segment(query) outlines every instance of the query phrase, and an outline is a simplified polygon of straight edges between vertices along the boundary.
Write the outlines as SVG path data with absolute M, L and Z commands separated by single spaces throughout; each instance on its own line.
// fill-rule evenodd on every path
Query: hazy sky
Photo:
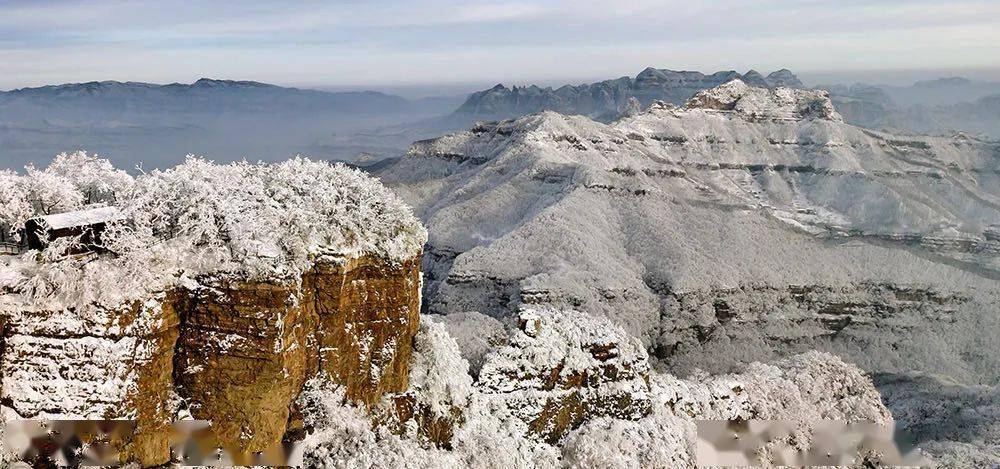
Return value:
M 1000 68 L 1000 1 L 905 1 L 817 0 L 703 1 L 595 0 L 573 1 L 378 1 L 298 2 L 257 0 L 227 1 L 154 1 L 0 0 L 0 89 L 56 83 L 111 79 L 159 82 L 190 82 L 199 77 L 246 79 L 301 86 L 380 87 L 450 83 L 517 83 L 632 76 L 646 66 L 707 71 L 754 68 L 764 72 L 783 67 L 802 72 L 902 69 Z

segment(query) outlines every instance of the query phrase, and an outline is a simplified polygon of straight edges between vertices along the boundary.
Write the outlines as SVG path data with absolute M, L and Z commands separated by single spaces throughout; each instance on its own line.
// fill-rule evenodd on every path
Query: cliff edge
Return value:
M 252 454 L 274 450 L 302 428 L 294 404 L 306 380 L 320 375 L 345 388 L 348 401 L 370 406 L 384 394 L 407 390 L 409 362 L 419 319 L 421 249 L 427 234 L 403 204 L 376 181 L 348 168 L 298 158 L 274 166 L 242 163 L 219 165 L 193 157 L 178 167 L 132 178 L 103 161 L 81 153 L 59 156 L 48 169 L 0 175 L 5 196 L 12 202 L 0 221 L 15 240 L 25 219 L 100 206 L 116 207 L 121 216 L 100 227 L 101 243 L 80 249 L 83 233 L 60 237 L 50 232 L 46 246 L 3 257 L 0 267 L 0 400 L 6 414 L 21 419 L 135 420 L 137 426 L 120 459 L 148 466 L 170 462 L 170 424 L 182 416 L 212 422 L 210 437 L 240 464 L 253 463 Z

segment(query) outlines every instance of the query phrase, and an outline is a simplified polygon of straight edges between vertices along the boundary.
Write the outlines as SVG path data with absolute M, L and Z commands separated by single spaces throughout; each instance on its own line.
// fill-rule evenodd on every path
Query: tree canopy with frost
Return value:
M 13 292 L 46 307 L 95 306 L 112 308 L 203 274 L 230 273 L 255 278 L 287 279 L 308 269 L 317 256 L 357 257 L 368 254 L 397 262 L 419 254 L 427 233 L 404 203 L 376 180 L 355 169 L 299 157 L 274 165 L 240 162 L 222 165 L 194 156 L 174 168 L 131 176 L 115 168 L 107 161 L 81 152 L 59 155 L 47 169 L 26 168 L 25 175 L 0 171 L 0 195 L 11 202 L 0 209 L 0 223 L 12 233 L 29 218 L 113 203 L 124 215 L 121 221 L 111 222 L 101 238 L 109 253 L 80 256 L 62 256 L 71 240 L 58 240 L 40 253 L 29 251 L 0 265 L 0 291 Z

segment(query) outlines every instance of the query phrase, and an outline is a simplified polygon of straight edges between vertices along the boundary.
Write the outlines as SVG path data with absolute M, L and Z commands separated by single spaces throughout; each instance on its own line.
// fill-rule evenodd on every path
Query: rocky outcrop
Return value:
M 637 419 L 649 413 L 649 366 L 647 354 L 640 344 L 608 321 L 574 311 L 561 311 L 545 308 L 528 308 L 519 312 L 518 329 L 510 338 L 509 344 L 487 359 L 480 373 L 478 385 L 483 392 L 496 398 L 527 423 L 531 433 L 550 443 L 556 443 L 569 432 L 587 421 L 600 417 L 611 417 L 621 419 Z
M 436 320 L 423 316 L 420 322 L 420 329 L 414 341 L 414 352 L 410 367 L 410 385 L 405 391 L 391 394 L 374 408 L 374 425 L 385 427 L 395 434 L 410 438 L 426 446 L 452 450 L 456 429 L 465 422 L 470 405 L 470 397 L 473 392 L 469 365 L 461 356 L 455 340 L 449 335 L 445 326 Z
M 717 87 L 699 92 L 684 105 L 689 109 L 705 109 L 736 112 L 750 118 L 788 119 L 795 120 L 812 117 L 842 122 L 842 117 L 837 113 L 826 91 L 808 91 L 782 87 L 774 89 L 752 87 L 737 79 Z
M 317 318 L 316 343 L 318 350 L 318 369 L 345 386 L 347 399 L 371 406 L 384 394 L 406 391 L 408 384 L 408 369 L 414 338 L 419 326 L 421 276 L 419 256 L 400 263 L 386 263 L 370 258 L 355 259 L 341 264 L 320 263 L 304 279 L 306 310 Z
M 569 114 L 585 115 L 606 122 L 635 113 L 637 104 L 644 107 L 661 100 L 680 105 L 697 93 L 738 79 L 753 85 L 767 88 L 782 87 L 803 88 L 802 83 L 789 70 L 776 71 L 765 77 L 753 70 L 742 75 L 734 71 L 722 71 L 707 75 L 698 72 L 657 69 L 650 67 L 641 72 L 633 78 L 626 77 L 578 86 L 568 85 L 556 89 L 533 86 L 509 88 L 499 84 L 490 89 L 473 93 L 456 112 L 454 116 L 475 116 L 485 119 L 514 118 L 546 110 Z
M 171 394 L 178 394 L 194 419 L 210 420 L 216 445 L 229 451 L 237 462 L 250 463 L 252 454 L 277 447 L 294 423 L 293 404 L 306 380 L 320 373 L 346 390 L 345 399 L 370 406 L 386 394 L 407 390 L 412 341 L 419 323 L 420 280 L 419 257 L 399 263 L 369 256 L 357 258 L 321 260 L 298 281 L 257 281 L 219 275 L 198 279 L 199 287 L 172 291 L 123 311 L 106 311 L 105 322 L 81 326 L 71 312 L 25 312 L 13 316 L 4 329 L 2 356 L 3 403 L 24 418 L 137 419 L 136 434 L 120 457 L 147 466 L 168 462 L 170 425 L 174 417 Z

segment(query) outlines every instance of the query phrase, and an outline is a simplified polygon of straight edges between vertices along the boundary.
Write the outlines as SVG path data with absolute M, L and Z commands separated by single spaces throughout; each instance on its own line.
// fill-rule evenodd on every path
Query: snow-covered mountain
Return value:
M 801 81 L 786 68 L 764 76 L 753 69 L 742 75 L 734 71 L 721 71 L 708 75 L 693 71 L 678 71 L 648 67 L 634 77 L 626 77 L 583 85 L 566 85 L 555 89 L 535 86 L 519 87 L 509 87 L 499 84 L 490 89 L 473 93 L 455 113 L 462 115 L 470 115 L 482 119 L 495 119 L 512 118 L 547 110 L 568 114 L 586 115 L 600 121 L 609 121 L 659 100 L 681 104 L 699 91 L 721 85 L 733 79 L 739 79 L 753 86 L 768 87 L 784 86 L 789 87 L 803 87 Z M 632 104 L 633 97 L 639 102 Z
M 610 122 L 623 116 L 635 114 L 656 101 L 664 101 L 681 105 L 697 92 L 721 85 L 733 79 L 740 79 L 754 86 L 767 87 L 785 86 L 803 88 L 803 83 L 788 69 L 778 70 L 765 76 L 753 70 L 742 75 L 734 71 L 721 71 L 707 75 L 697 71 L 678 71 L 648 67 L 634 77 L 624 77 L 589 84 L 561 86 L 555 89 L 533 85 L 521 87 L 498 84 L 491 88 L 473 93 L 452 113 L 351 135 L 348 139 L 356 144 L 383 148 L 400 147 L 399 155 L 414 141 L 431 138 L 469 128 L 481 121 L 512 119 L 547 110 L 569 115 L 583 115 L 602 122 Z
M 452 314 L 478 311 L 504 319 L 520 305 L 553 305 L 607 317 L 644 342 L 663 366 L 679 372 L 695 368 L 730 372 L 750 360 L 766 361 L 792 352 L 817 349 L 833 352 L 871 372 L 924 389 L 926 382 L 906 378 L 914 374 L 991 392 L 1000 380 L 1000 360 L 987 351 L 999 346 L 1000 319 L 1000 145 L 965 136 L 952 138 L 903 136 L 869 130 L 845 123 L 824 91 L 753 88 L 738 80 L 695 95 L 682 107 L 658 101 L 639 114 L 606 124 L 583 117 L 544 112 L 513 120 L 477 125 L 469 130 L 414 144 L 405 157 L 376 171 L 379 177 L 405 199 L 430 229 L 424 260 L 426 303 L 430 312 Z M 966 444 L 987 453 L 998 449 L 976 439 L 987 433 L 956 430 L 922 437 L 939 442 L 937 456 L 959 458 Z M 889 401 L 890 409 L 911 404 Z

